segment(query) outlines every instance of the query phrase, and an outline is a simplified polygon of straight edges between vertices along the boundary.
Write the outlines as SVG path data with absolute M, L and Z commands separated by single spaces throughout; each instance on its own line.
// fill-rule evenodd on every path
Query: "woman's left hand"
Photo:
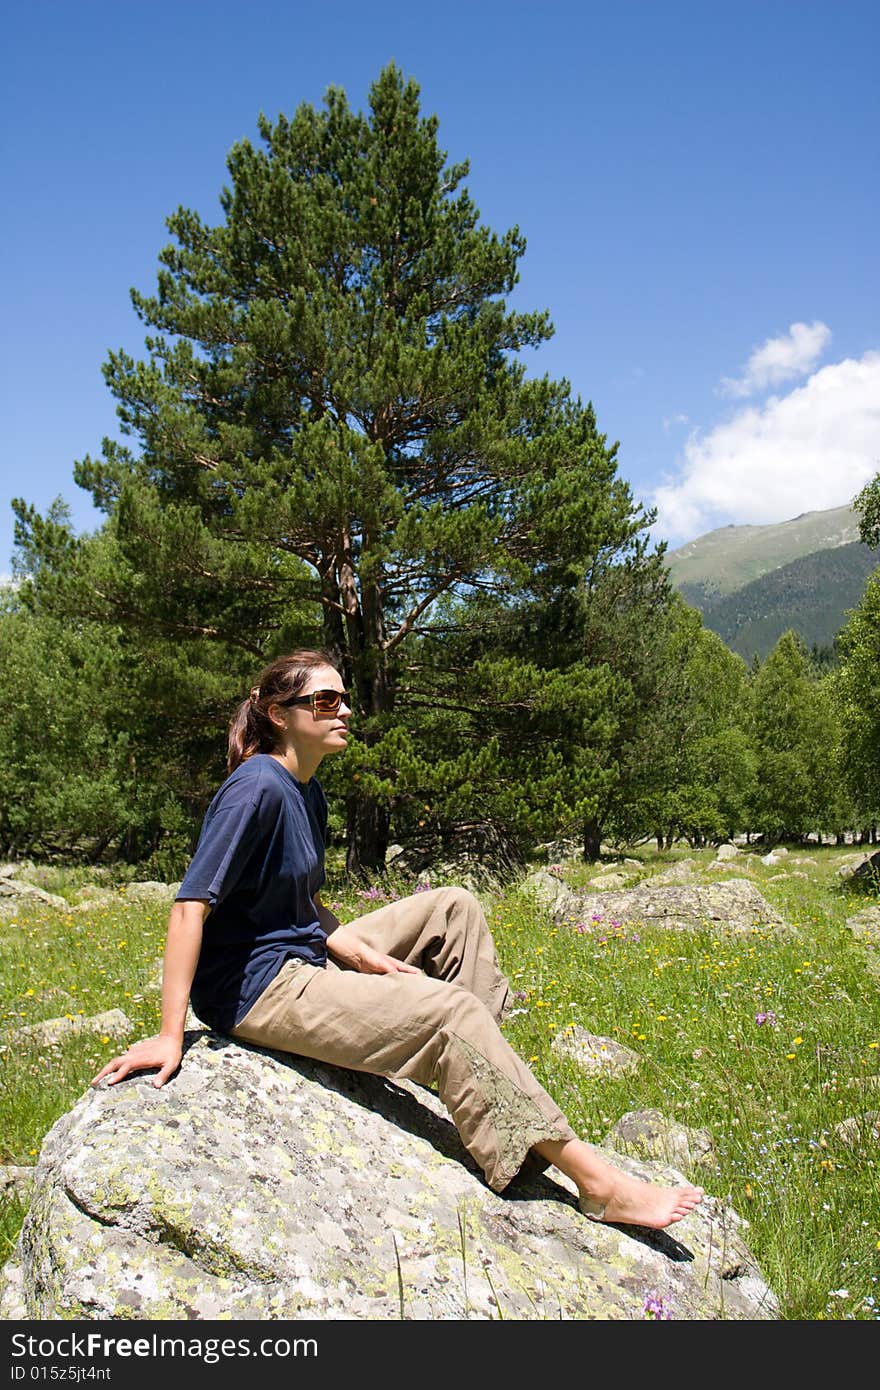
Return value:
M 328 935 L 327 942 L 328 951 L 339 963 L 362 973 L 386 974 L 395 973 L 423 974 L 418 968 L 374 949 L 345 927 L 339 926 Z
M 398 973 L 419 974 L 424 973 L 416 967 L 375 950 L 364 943 L 360 943 L 359 959 L 356 968 L 362 973 L 372 973 L 383 974 Z

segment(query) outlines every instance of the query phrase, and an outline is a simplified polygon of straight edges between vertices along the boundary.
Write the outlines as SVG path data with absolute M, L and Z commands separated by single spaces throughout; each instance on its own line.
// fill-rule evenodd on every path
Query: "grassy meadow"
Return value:
M 717 1166 L 691 1175 L 748 1220 L 747 1242 L 779 1300 L 782 1319 L 873 1320 L 880 1318 L 880 1141 L 869 1116 L 880 1113 L 880 959 L 845 927 L 846 918 L 878 900 L 878 894 L 841 881 L 837 871 L 854 849 L 792 847 L 788 860 L 776 868 L 762 865 L 759 851 L 746 851 L 710 881 L 749 876 L 792 929 L 785 934 L 759 928 L 746 935 L 673 931 L 646 924 L 625 929 L 610 921 L 554 925 L 522 879 L 481 895 L 496 941 L 499 958 L 517 994 L 517 1011 L 504 1032 L 585 1138 L 598 1144 L 625 1112 L 649 1108 L 712 1135 Z M 156 1030 L 159 1017 L 159 967 L 168 908 L 161 900 L 131 902 L 119 886 L 109 899 L 80 912 L 4 901 L 0 929 L 0 1164 L 34 1165 L 46 1130 L 82 1095 L 95 1071 L 129 1041 Z M 624 1043 L 643 1059 L 636 1075 L 591 1078 L 550 1049 L 556 1035 L 577 1026 Z M 17 1031 L 45 1019 L 93 1015 L 121 1008 L 133 1024 L 127 1040 L 90 1031 L 47 1045 Z M 341 870 L 331 867 L 325 894 L 344 921 L 416 886 L 400 878 L 366 892 L 346 886 Z M 627 887 L 687 856 L 699 883 L 715 851 L 630 849 Z M 41 869 L 27 877 L 74 903 L 90 876 L 84 870 Z M 0 1213 L 0 1262 L 8 1258 L 26 1209 L 20 1197 L 8 1196 Z M 552 870 L 574 888 L 584 885 L 599 869 L 571 859 Z M 838 1128 L 850 1119 L 848 1143 Z

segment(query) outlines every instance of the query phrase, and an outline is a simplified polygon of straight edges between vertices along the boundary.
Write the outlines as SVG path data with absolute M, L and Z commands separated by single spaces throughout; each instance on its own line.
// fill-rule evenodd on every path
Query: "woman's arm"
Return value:
M 178 1067 L 181 1059 L 185 1022 L 190 990 L 200 952 L 203 923 L 210 910 L 210 903 L 200 900 L 184 900 L 173 903 L 169 917 L 163 966 L 162 1013 L 159 1033 L 132 1045 L 126 1052 L 107 1063 L 92 1080 L 92 1086 L 107 1076 L 110 1086 L 135 1071 L 159 1068 L 152 1084 L 160 1088 Z

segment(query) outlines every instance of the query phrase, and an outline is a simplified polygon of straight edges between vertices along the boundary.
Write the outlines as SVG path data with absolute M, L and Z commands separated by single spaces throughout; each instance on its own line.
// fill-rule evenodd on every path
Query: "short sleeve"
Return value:
M 214 908 L 235 889 L 250 858 L 264 835 L 258 802 L 249 797 L 234 803 L 220 806 L 206 817 L 197 847 L 177 894 L 177 899 L 206 899 Z

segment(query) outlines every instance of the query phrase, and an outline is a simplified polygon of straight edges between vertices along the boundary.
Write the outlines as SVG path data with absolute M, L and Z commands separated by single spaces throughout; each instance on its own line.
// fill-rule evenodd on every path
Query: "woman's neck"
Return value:
M 321 759 L 306 759 L 291 746 L 274 750 L 270 755 L 276 760 L 299 782 L 304 784 L 310 781 L 320 763 Z

